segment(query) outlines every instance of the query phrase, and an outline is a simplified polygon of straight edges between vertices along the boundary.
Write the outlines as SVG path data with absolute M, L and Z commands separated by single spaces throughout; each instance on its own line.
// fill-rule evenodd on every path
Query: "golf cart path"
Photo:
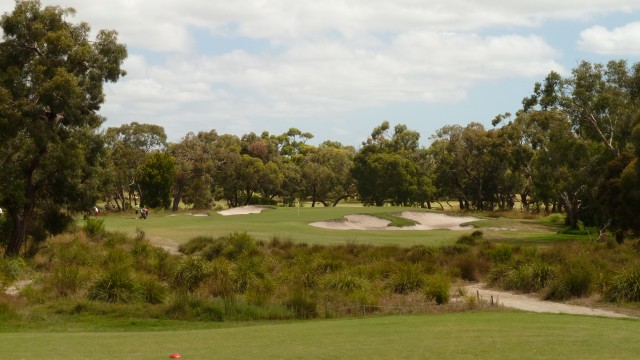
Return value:
M 468 294 L 472 296 L 479 295 L 480 299 L 489 303 L 493 296 L 493 302 L 505 307 L 517 309 L 526 311 L 542 313 L 555 313 L 585 315 L 618 318 L 631 318 L 630 316 L 611 311 L 561 303 L 541 300 L 530 296 L 484 288 L 484 284 L 479 283 L 465 286 Z

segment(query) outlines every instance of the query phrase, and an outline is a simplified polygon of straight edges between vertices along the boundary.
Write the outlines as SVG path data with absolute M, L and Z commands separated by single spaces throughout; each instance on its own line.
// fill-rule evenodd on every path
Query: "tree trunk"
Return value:
M 184 193 L 184 186 L 182 185 L 180 185 L 178 189 L 177 194 L 174 196 L 173 201 L 172 210 L 173 212 L 177 212 L 179 209 L 179 204 Z

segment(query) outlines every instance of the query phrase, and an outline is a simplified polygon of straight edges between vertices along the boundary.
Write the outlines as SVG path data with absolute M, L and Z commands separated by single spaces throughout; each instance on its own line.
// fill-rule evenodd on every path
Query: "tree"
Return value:
M 0 193 L 0 205 L 12 220 L 11 233 L 6 249 L 6 255 L 18 255 L 34 217 L 46 202 L 56 210 L 81 211 L 92 198 L 87 195 L 90 171 L 98 159 L 99 140 L 94 133 L 104 120 L 97 112 L 104 101 L 103 82 L 116 82 L 125 73 L 120 67 L 127 54 L 126 47 L 118 43 L 116 31 L 100 30 L 94 40 L 90 39 L 90 26 L 86 23 L 73 24 L 65 19 L 75 13 L 74 9 L 55 6 L 42 7 L 38 0 L 17 0 L 14 12 L 4 14 L 0 20 L 4 36 L 0 45 L 0 161 L 0 180 L 6 188 Z
M 136 202 L 134 195 L 136 192 L 141 199 L 143 195 L 141 189 L 138 185 L 137 177 L 141 165 L 147 160 L 149 152 L 166 149 L 166 135 L 163 127 L 152 124 L 141 124 L 133 121 L 131 124 L 124 124 L 119 127 L 113 127 L 106 130 L 105 136 L 109 153 L 110 165 L 110 185 L 107 189 L 106 198 L 115 200 L 117 208 L 123 211 L 130 207 L 132 199 Z
M 165 209 L 169 208 L 171 201 L 171 190 L 173 185 L 175 173 L 175 162 L 173 158 L 169 153 L 165 152 L 156 151 L 139 167 L 138 174 L 139 184 L 145 197 L 140 200 L 145 205 L 154 208 L 161 207 Z
M 185 203 L 192 204 L 195 208 L 204 209 L 209 208 L 213 199 L 213 179 L 218 163 L 225 161 L 220 154 L 223 150 L 218 147 L 218 140 L 220 137 L 214 129 L 208 132 L 188 133 L 179 143 L 171 145 L 170 150 L 176 162 L 176 171 L 174 187 L 173 207 L 173 211 L 177 211 L 180 201 L 184 199 Z

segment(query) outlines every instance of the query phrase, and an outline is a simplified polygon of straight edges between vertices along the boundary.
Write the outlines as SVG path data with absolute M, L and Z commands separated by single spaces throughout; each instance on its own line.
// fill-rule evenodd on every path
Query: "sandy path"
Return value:
M 483 284 L 473 284 L 465 287 L 470 295 L 474 295 L 479 294 L 481 300 L 490 302 L 492 296 L 495 303 L 502 306 L 526 311 L 542 313 L 560 313 L 597 316 L 619 318 L 631 318 L 629 316 L 611 311 L 580 306 L 541 300 L 530 296 L 489 289 L 485 289 Z

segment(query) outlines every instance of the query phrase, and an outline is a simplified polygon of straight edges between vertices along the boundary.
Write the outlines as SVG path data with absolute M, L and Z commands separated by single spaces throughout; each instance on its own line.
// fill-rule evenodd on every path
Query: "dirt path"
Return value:
M 580 306 L 541 300 L 530 296 L 489 289 L 485 289 L 483 284 L 473 284 L 465 287 L 469 295 L 474 295 L 479 294 L 481 300 L 490 302 L 492 297 L 494 302 L 502 306 L 526 311 L 544 313 L 559 313 L 585 315 L 620 318 L 631 318 L 629 316 L 611 311 Z

